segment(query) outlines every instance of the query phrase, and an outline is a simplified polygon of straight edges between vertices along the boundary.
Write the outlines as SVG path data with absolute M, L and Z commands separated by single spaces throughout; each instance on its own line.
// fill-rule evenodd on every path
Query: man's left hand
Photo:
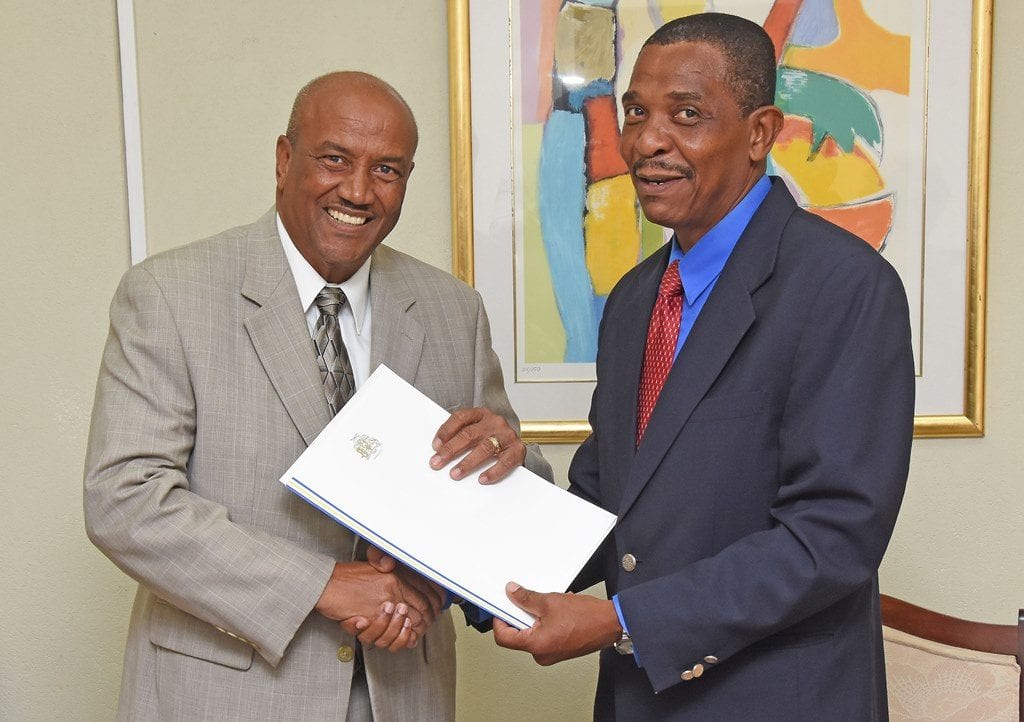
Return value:
M 491 466 L 479 476 L 480 484 L 491 484 L 499 481 L 525 462 L 527 447 L 516 432 L 503 417 L 484 407 L 456 410 L 439 429 L 433 442 L 435 454 L 430 460 L 431 469 L 440 469 L 462 454 L 469 452 L 450 472 L 451 479 L 458 479 L 492 462 Z
M 500 647 L 530 652 L 537 663 L 545 666 L 569 659 L 585 655 L 611 645 L 620 638 L 622 631 L 613 602 L 582 594 L 537 593 L 510 582 L 506 587 L 507 596 L 518 606 L 537 618 L 533 628 L 518 630 L 495 617 L 494 624 L 494 639 Z

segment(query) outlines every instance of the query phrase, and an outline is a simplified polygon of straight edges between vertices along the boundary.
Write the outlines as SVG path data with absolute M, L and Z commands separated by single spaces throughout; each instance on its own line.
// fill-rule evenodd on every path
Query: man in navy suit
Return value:
M 913 427 L 914 371 L 906 296 L 895 270 L 864 242 L 798 207 L 783 181 L 765 175 L 767 156 L 784 121 L 774 99 L 775 61 L 771 40 L 758 25 L 736 17 L 706 12 L 670 22 L 647 39 L 622 100 L 625 120 L 620 145 L 646 217 L 675 231 L 672 242 L 628 273 L 610 294 L 602 321 L 589 437 L 577 452 L 569 472 L 572 492 L 619 515 L 615 530 L 573 587 L 605 581 L 610 600 L 571 594 L 540 594 L 509 583 L 509 597 L 539 618 L 534 628 L 521 632 L 495 621 L 497 644 L 531 652 L 542 665 L 601 650 L 595 717 L 600 719 L 859 720 L 887 719 L 876 571 L 890 538 L 906 484 Z

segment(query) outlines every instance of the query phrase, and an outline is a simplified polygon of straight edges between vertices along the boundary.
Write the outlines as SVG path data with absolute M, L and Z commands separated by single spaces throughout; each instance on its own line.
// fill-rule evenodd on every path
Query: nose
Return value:
M 350 172 L 345 174 L 336 188 L 339 199 L 354 206 L 366 206 L 373 200 L 373 188 L 372 179 L 368 171 L 360 168 L 353 168 Z
M 637 127 L 633 147 L 637 153 L 644 157 L 652 157 L 668 151 L 670 146 L 669 135 L 659 123 L 653 120 L 649 120 Z

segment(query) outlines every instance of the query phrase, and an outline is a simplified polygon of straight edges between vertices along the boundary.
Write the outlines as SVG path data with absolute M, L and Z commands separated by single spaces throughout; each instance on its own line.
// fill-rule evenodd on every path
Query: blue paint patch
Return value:
M 594 295 L 594 311 L 595 317 L 598 321 L 602 318 L 607 299 L 607 295 Z
M 618 0 L 573 0 L 572 4 L 587 5 L 596 7 L 609 8 L 609 9 L 613 8 Z
M 584 102 L 587 98 L 614 95 L 614 88 L 609 80 L 601 79 L 597 79 L 582 87 L 569 90 L 568 95 L 568 103 L 571 110 L 577 112 L 582 112 Z
M 806 47 L 820 47 L 834 42 L 839 36 L 839 26 L 833 0 L 804 0 L 796 20 L 790 40 L 791 44 Z
M 565 363 L 592 362 L 596 359 L 597 321 L 593 311 L 594 293 L 585 261 L 585 242 L 583 228 L 586 195 L 584 118 L 581 114 L 555 109 L 546 123 L 542 139 L 538 175 L 538 200 L 541 231 L 550 269 L 556 303 L 566 335 Z

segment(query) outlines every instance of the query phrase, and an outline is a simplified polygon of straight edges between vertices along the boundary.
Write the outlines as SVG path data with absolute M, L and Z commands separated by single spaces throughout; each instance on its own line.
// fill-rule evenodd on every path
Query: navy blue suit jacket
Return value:
M 893 528 L 905 488 L 913 428 L 914 372 L 907 302 L 900 279 L 888 263 L 862 240 L 799 208 L 782 182 L 773 178 L 773 187 L 737 244 L 670 373 L 639 450 L 635 448 L 636 401 L 648 322 L 669 251 L 667 246 L 624 276 L 609 296 L 602 322 L 590 422 L 594 433 L 580 448 L 570 468 L 571 491 L 619 515 L 614 532 L 574 586 L 581 588 L 602 580 L 619 601 L 644 667 L 610 650 L 603 651 L 595 714 L 598 719 L 805 720 L 870 720 L 887 718 L 876 572 Z M 704 674 L 685 682 L 681 675 L 699 664 Z M 620 560 L 628 553 L 636 557 L 635 569 L 627 572 Z

